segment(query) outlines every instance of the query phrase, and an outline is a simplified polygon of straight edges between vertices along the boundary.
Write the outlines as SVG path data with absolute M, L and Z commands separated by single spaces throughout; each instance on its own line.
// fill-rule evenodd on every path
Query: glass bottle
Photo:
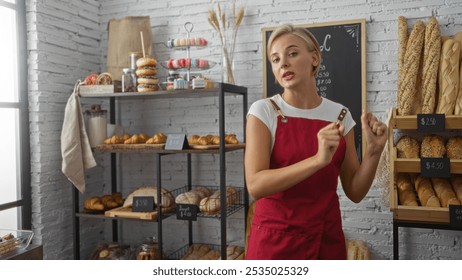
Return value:
M 136 259 L 139 260 L 155 260 L 159 259 L 159 252 L 158 245 L 155 239 L 155 237 L 149 237 L 145 239 L 145 240 L 138 248 L 136 252 Z
M 135 90 L 135 86 L 133 82 L 132 72 L 130 68 L 123 68 L 122 81 L 122 92 L 134 92 Z

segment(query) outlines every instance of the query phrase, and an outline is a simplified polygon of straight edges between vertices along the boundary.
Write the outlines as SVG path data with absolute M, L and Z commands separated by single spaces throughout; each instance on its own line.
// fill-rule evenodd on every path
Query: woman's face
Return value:
M 290 34 L 285 34 L 274 40 L 270 50 L 269 58 L 271 63 L 273 73 L 280 85 L 285 88 L 293 88 L 301 85 L 301 83 L 305 83 L 313 78 L 313 66 L 317 66 L 318 62 L 315 53 L 308 51 L 305 41 L 296 35 Z

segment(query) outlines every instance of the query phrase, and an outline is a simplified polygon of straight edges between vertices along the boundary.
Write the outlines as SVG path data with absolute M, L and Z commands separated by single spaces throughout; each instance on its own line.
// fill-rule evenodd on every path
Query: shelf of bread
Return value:
M 403 116 L 397 115 L 397 111 L 395 107 L 392 112 L 393 116 L 393 120 L 392 127 L 396 129 L 411 130 L 416 130 L 418 125 L 417 115 L 411 115 Z M 462 115 L 445 115 L 445 129 L 462 129 Z
M 449 205 L 460 205 L 462 200 L 462 160 L 460 156 L 461 139 L 450 135 L 442 136 L 436 134 L 413 131 L 410 135 L 409 131 L 400 132 L 401 136 L 395 140 L 395 130 L 404 129 L 416 130 L 416 116 L 397 116 L 395 109 L 389 123 L 389 137 L 388 141 L 390 158 L 390 206 L 395 220 L 417 222 L 450 224 Z M 421 170 L 421 162 L 423 158 L 449 159 L 450 178 L 431 177 Z M 461 124 L 454 124 L 454 120 L 458 118 L 462 121 L 459 117 L 446 117 L 446 129 L 457 129 Z M 410 126 L 412 121 L 415 126 Z M 419 136 L 415 136 L 416 132 Z

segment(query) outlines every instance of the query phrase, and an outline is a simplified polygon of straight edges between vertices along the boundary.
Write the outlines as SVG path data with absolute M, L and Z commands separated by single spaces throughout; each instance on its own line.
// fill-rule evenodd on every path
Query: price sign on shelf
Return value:
M 154 198 L 151 196 L 134 196 L 133 198 L 132 211 L 135 212 L 150 212 L 154 211 Z
M 167 136 L 167 140 L 165 148 L 165 150 L 181 150 L 188 149 L 189 147 L 187 139 L 185 134 L 168 134 Z
M 421 158 L 421 175 L 424 177 L 440 177 L 449 178 L 451 177 L 450 170 L 450 162 L 449 158 Z
M 451 226 L 456 227 L 462 227 L 462 206 L 458 205 L 449 205 L 450 223 Z
M 176 215 L 178 220 L 187 220 L 196 221 L 197 219 L 197 205 L 191 204 L 177 204 L 176 211 Z
M 418 114 L 417 117 L 417 130 L 420 132 L 441 132 L 445 130 L 445 115 L 443 114 Z

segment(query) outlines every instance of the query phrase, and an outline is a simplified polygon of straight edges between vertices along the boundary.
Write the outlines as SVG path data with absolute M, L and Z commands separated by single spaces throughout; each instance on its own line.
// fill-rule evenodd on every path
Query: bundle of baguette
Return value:
M 125 200 L 123 207 L 131 207 L 133 203 L 133 197 L 140 196 L 149 196 L 154 198 L 154 202 L 157 207 L 159 206 L 157 195 L 157 186 L 144 186 L 138 188 L 129 194 Z M 169 191 L 161 187 L 161 201 L 160 206 L 161 204 L 162 211 L 169 211 L 174 209 L 175 205 L 175 201 L 170 191 Z
M 155 134 L 151 137 L 143 133 L 130 135 L 130 134 L 125 133 L 124 135 L 120 136 L 114 135 L 108 138 L 103 143 L 108 145 L 111 144 L 165 144 L 167 139 L 167 137 L 164 133 L 160 132 Z
M 398 115 L 414 115 L 419 113 L 428 114 L 436 113 L 450 115 L 462 115 L 462 87 L 460 82 L 462 74 L 462 32 L 458 32 L 452 37 L 441 35 L 438 20 L 434 17 L 430 17 L 426 26 L 422 20 L 417 20 L 408 34 L 408 20 L 401 15 L 398 19 L 398 41 L 399 45 L 398 52 Z
M 185 260 L 220 260 L 221 258 L 220 252 L 211 248 L 210 246 L 203 244 L 194 244 L 189 247 L 187 253 L 180 259 Z M 227 260 L 234 260 L 241 256 L 244 251 L 244 248 L 234 245 L 228 245 L 227 248 Z
M 443 178 L 426 178 L 416 174 L 399 173 L 396 180 L 397 184 L 398 196 L 399 204 L 406 206 L 440 207 L 447 207 L 450 205 L 461 205 L 462 191 L 462 175 L 454 175 L 451 181 Z M 415 193 L 417 193 L 418 201 L 417 200 Z
M 188 138 L 188 143 L 191 145 L 205 145 L 203 146 L 210 145 L 219 145 L 220 143 L 220 137 L 217 135 L 213 135 L 210 134 L 202 136 L 196 135 L 191 135 L 189 139 Z M 239 142 L 235 134 L 226 134 L 225 137 L 225 144 L 238 144 Z
M 85 210 L 96 211 L 104 211 L 112 209 L 123 205 L 124 201 L 120 192 L 117 192 L 110 195 L 109 194 L 101 196 L 102 197 L 94 196 L 90 197 L 84 200 L 84 208 Z

